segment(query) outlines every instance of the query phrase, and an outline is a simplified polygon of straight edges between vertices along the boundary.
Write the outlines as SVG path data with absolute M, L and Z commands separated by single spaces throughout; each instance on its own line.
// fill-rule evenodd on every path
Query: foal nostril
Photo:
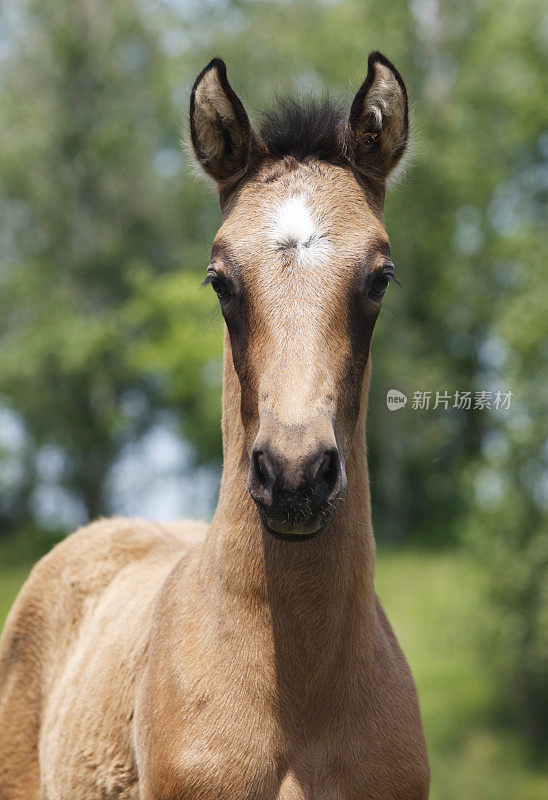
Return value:
M 252 452 L 248 482 L 248 489 L 254 501 L 263 506 L 267 507 L 272 505 L 274 487 L 276 479 L 276 472 L 273 464 L 269 457 L 264 451 L 258 450 L 253 450 Z
M 322 501 L 330 499 L 338 491 L 340 483 L 341 469 L 340 461 L 338 451 L 335 447 L 325 451 L 321 457 L 316 463 L 313 478 L 318 496 Z
M 344 474 L 337 447 L 319 447 L 313 457 L 291 461 L 275 455 L 266 444 L 252 449 L 248 480 L 248 488 L 252 498 L 268 517 L 270 523 L 275 522 L 287 526 L 312 523 L 344 490 Z

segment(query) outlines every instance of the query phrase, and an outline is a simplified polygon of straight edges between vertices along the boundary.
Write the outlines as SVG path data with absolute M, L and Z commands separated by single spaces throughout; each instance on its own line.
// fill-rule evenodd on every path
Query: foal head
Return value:
M 241 413 L 250 463 L 248 486 L 266 528 L 275 535 L 293 540 L 320 534 L 330 520 L 346 487 L 345 465 L 359 412 L 362 386 L 371 337 L 385 291 L 395 277 L 382 216 L 386 179 L 405 151 L 408 131 L 407 93 L 398 71 L 383 55 L 370 54 L 367 77 L 357 93 L 347 114 L 331 103 L 282 101 L 278 109 L 267 115 L 259 131 L 253 130 L 243 105 L 227 81 L 225 63 L 215 58 L 198 76 L 191 95 L 190 123 L 193 148 L 202 167 L 217 182 L 224 219 L 214 242 L 206 279 L 218 296 L 229 333 L 233 362 L 241 384 Z

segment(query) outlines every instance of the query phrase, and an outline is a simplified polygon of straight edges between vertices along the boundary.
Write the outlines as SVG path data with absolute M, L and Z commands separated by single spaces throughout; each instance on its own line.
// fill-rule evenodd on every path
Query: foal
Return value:
M 218 505 L 209 530 L 199 523 L 160 525 L 121 519 L 94 523 L 65 540 L 35 567 L 8 617 L 0 648 L 0 800 L 366 800 L 423 800 L 428 797 L 429 772 L 415 687 L 408 666 L 374 592 L 374 543 L 371 525 L 365 437 L 370 341 L 384 293 L 395 276 L 382 216 L 386 179 L 405 151 L 408 129 L 406 89 L 398 72 L 383 55 L 372 53 L 367 75 L 346 116 L 332 105 L 283 103 L 256 132 L 227 79 L 224 63 L 216 58 L 201 72 L 192 91 L 190 117 L 192 140 L 199 163 L 218 185 L 223 221 L 214 243 L 206 280 L 217 294 L 226 324 L 223 399 L 224 468 Z

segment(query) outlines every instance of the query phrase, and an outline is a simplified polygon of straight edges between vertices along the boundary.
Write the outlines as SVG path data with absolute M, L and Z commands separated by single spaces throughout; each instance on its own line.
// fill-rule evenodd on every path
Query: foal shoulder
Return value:
M 40 661 L 43 648 L 60 647 L 62 642 L 73 641 L 85 617 L 89 615 L 106 589 L 120 574 L 141 562 L 150 563 L 151 571 L 166 561 L 174 564 L 191 546 L 190 529 L 187 536 L 167 525 L 153 524 L 140 519 L 114 518 L 99 520 L 83 527 L 63 540 L 35 565 L 19 593 L 8 617 L 2 637 L 5 652 L 8 637 L 17 643 L 18 658 Z M 187 530 L 181 523 L 182 532 Z
M 73 588 L 80 581 L 89 593 L 100 592 L 120 570 L 136 561 L 149 558 L 161 558 L 165 556 L 182 555 L 198 543 L 199 539 L 195 529 L 202 523 L 153 523 L 137 518 L 114 517 L 109 519 L 101 519 L 81 528 L 66 538 L 50 551 L 35 567 L 30 576 L 38 580 L 57 576 L 57 580 L 63 579 L 68 580 Z

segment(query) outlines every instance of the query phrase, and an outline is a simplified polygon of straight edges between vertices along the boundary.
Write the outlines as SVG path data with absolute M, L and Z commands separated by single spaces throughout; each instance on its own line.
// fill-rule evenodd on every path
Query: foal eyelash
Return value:
M 209 270 L 204 280 L 200 283 L 199 288 L 202 288 L 206 286 L 211 284 L 211 282 L 215 279 L 216 275 L 214 272 L 209 272 Z
M 401 283 L 395 275 L 395 265 L 391 262 L 387 262 L 382 269 L 383 273 L 389 281 L 394 283 L 398 286 L 402 285 Z

